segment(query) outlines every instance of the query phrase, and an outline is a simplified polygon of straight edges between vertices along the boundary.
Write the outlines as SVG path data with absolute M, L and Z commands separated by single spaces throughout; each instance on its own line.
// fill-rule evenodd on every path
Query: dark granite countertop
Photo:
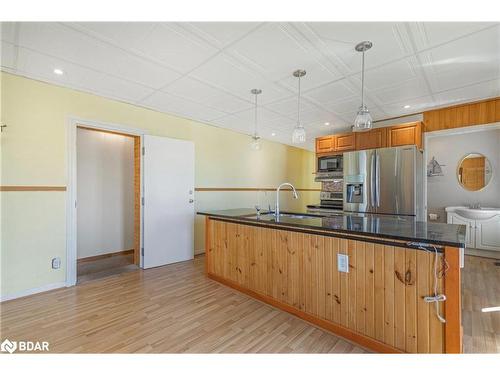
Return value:
M 302 228 L 312 230 L 317 229 L 340 233 L 364 235 L 389 239 L 426 243 L 444 246 L 464 248 L 466 227 L 462 225 L 417 221 L 414 217 L 404 216 L 378 215 L 351 213 L 337 213 L 324 216 L 317 214 L 283 212 L 278 222 L 273 214 L 262 213 L 258 219 L 255 209 L 237 209 L 206 211 L 201 211 L 197 214 L 217 217 L 262 224 Z

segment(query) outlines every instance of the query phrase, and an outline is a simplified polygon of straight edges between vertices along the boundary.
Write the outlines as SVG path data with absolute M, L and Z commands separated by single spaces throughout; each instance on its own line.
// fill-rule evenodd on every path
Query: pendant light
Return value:
M 368 41 L 363 41 L 355 46 L 355 50 L 362 53 L 362 78 L 361 105 L 357 113 L 352 130 L 355 132 L 366 131 L 372 129 L 372 118 L 368 109 L 364 103 L 364 81 L 365 59 L 365 52 L 372 47 L 372 42 Z
M 254 133 L 251 137 L 252 140 L 250 144 L 251 149 L 255 150 L 256 151 L 260 150 L 262 146 L 260 140 L 261 137 L 258 135 L 257 122 L 257 96 L 262 93 L 262 90 L 258 89 L 252 89 L 251 92 L 255 97 L 255 104 L 254 125 Z
M 300 81 L 301 77 L 305 76 L 306 72 L 305 70 L 297 70 L 292 73 L 294 77 L 298 78 L 298 94 L 297 117 L 297 124 L 293 131 L 292 136 L 292 143 L 298 144 L 306 142 L 306 133 L 304 128 L 300 122 L 300 108 L 301 88 Z

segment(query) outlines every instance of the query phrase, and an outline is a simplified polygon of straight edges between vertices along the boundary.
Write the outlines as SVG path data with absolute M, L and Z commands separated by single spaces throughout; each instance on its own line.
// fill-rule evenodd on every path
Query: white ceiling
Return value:
M 264 90 L 259 97 L 259 133 L 265 138 L 291 145 L 291 133 L 296 121 L 296 105 L 297 79 L 291 76 L 295 69 L 305 69 L 308 73 L 302 80 L 303 97 L 301 119 L 307 131 L 308 141 L 304 148 L 312 149 L 315 136 L 349 130 L 360 102 L 360 54 L 354 51 L 355 43 L 369 39 L 375 46 L 366 54 L 366 101 L 375 121 L 421 111 L 429 108 L 500 95 L 500 23 L 191 23 L 130 23 L 2 23 L 1 68 L 5 71 L 97 94 L 249 134 L 253 131 L 253 96 L 249 93 L 253 87 Z M 61 68 L 65 75 L 59 76 L 53 73 L 54 68 Z

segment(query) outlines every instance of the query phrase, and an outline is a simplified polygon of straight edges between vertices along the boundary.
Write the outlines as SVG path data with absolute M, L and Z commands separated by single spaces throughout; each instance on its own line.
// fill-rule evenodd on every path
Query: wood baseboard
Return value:
M 134 255 L 134 249 L 130 249 L 130 250 L 119 251 L 119 252 L 108 253 L 100 255 L 87 257 L 78 259 L 77 263 L 82 263 L 87 262 L 94 261 L 111 257 L 116 256 Z
M 400 350 L 371 338 L 355 332 L 349 329 L 312 315 L 268 296 L 252 291 L 233 282 L 207 272 L 207 276 L 211 279 L 234 289 L 256 299 L 292 314 L 321 328 L 329 331 L 352 342 L 379 353 L 403 353 Z

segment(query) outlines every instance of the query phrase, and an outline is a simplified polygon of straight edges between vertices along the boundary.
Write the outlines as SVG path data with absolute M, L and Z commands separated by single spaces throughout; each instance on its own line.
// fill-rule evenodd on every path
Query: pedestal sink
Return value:
M 500 208 L 471 208 L 463 206 L 456 207 L 446 207 L 446 212 L 454 212 L 458 215 L 464 218 L 472 220 L 484 220 L 492 218 L 496 215 L 500 214 Z

